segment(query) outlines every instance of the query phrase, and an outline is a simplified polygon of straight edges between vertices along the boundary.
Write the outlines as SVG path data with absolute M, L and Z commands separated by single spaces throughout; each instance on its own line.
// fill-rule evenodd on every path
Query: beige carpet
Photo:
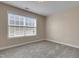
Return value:
M 79 49 L 74 48 L 66 46 L 59 44 L 46 41 L 42 41 L 34 43 L 33 43 L 26 45 L 22 46 L 9 49 L 2 51 L 0 51 L 0 57 L 3 58 L 71 58 L 75 57 L 78 58 L 79 56 Z

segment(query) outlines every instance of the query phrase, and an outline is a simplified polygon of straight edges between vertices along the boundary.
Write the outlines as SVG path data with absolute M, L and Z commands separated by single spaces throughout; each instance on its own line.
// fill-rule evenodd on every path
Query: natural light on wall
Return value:
M 8 37 L 15 37 L 28 36 L 35 36 L 36 34 L 36 26 L 37 28 L 36 23 L 36 18 L 34 18 L 23 16 L 10 13 L 8 13 Z

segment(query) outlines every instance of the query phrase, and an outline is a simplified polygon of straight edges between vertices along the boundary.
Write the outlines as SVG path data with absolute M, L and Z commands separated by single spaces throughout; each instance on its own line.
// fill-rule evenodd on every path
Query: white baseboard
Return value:
M 72 47 L 77 48 L 79 49 L 79 46 L 74 45 L 70 44 L 57 41 L 50 39 L 45 39 L 48 41 L 57 43 L 61 44 Z
M 41 41 L 43 41 L 43 39 L 38 39 L 40 40 L 36 40 L 32 41 L 19 44 L 9 46 L 0 48 L 0 50 L 4 50 L 9 48 L 21 46 L 27 44 L 36 42 Z
M 0 48 L 0 50 L 4 50 L 9 48 L 16 47 L 24 45 L 31 43 L 38 42 L 39 41 L 43 41 L 44 39 L 39 39 L 41 40 L 36 40 L 32 41 L 19 44 L 9 46 Z M 79 49 L 79 46 L 74 45 L 70 44 L 57 41 L 50 39 L 45 39 L 46 42 L 47 41 L 53 42 L 61 44 L 72 47 L 77 48 Z

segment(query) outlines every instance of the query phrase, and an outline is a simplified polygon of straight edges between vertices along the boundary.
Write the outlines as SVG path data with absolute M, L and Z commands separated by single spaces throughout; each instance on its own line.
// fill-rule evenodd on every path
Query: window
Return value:
M 24 16 L 14 14 L 10 13 L 8 15 L 8 36 L 10 37 L 14 37 L 27 36 L 31 36 L 36 35 L 36 19 L 34 18 L 32 18 Z

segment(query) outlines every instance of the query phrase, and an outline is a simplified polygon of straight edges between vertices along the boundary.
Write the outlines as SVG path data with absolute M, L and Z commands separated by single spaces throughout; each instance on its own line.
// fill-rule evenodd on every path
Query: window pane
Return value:
M 9 18 L 8 22 L 9 20 L 9 25 L 14 25 L 14 15 L 12 14 L 8 14 L 8 20 Z
M 15 20 L 14 18 L 15 25 L 19 26 L 19 16 L 17 15 L 15 15 Z
M 10 24 L 13 25 L 14 25 L 14 20 L 10 20 Z
M 25 23 L 28 28 L 29 26 L 29 22 L 30 22 L 28 18 L 26 16 L 25 21 Z
M 21 26 L 24 26 L 24 17 L 22 16 L 21 15 L 19 20 L 21 20 L 19 22 Z
M 20 36 L 24 36 L 24 32 L 23 27 L 22 25 L 20 28 L 19 26 L 19 34 Z
M 20 27 L 16 26 L 14 28 L 14 34 L 15 38 L 17 36 L 19 36 L 19 28 Z
M 23 27 L 24 23 L 23 21 L 22 21 L 20 21 L 20 25 L 22 25 Z
M 13 37 L 14 35 L 14 27 L 8 27 L 9 31 L 9 37 Z

